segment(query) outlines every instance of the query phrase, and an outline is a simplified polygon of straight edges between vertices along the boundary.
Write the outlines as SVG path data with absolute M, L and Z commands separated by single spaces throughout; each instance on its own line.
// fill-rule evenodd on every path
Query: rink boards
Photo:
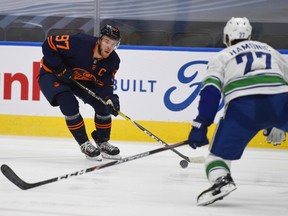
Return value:
M 191 128 L 190 123 L 197 114 L 198 95 L 202 79 L 208 62 L 219 49 L 197 48 L 151 47 L 122 46 L 117 51 L 121 59 L 120 68 L 116 75 L 114 89 L 120 98 L 122 112 L 151 132 L 168 143 L 178 142 L 186 139 Z M 0 52 L 3 64 L 0 65 L 0 134 L 7 135 L 62 137 L 72 137 L 66 127 L 64 119 L 58 108 L 50 106 L 40 91 L 37 81 L 37 76 L 40 68 L 41 50 L 41 43 L 7 43 L 2 42 Z M 119 140 L 156 142 L 155 140 L 136 127 L 133 123 L 118 116 L 113 121 L 111 139 Z M 93 118 L 94 114 L 91 108 L 80 103 L 81 113 L 85 119 L 87 132 L 94 130 Z M 272 147 L 265 142 L 265 138 L 260 131 L 249 145 L 255 147 Z M 217 122 L 223 111 L 222 103 L 214 123 Z M 215 126 L 213 124 L 209 129 L 209 138 L 211 139 Z M 281 51 L 286 59 L 288 57 L 286 51 Z M 279 148 L 288 148 L 286 144 Z

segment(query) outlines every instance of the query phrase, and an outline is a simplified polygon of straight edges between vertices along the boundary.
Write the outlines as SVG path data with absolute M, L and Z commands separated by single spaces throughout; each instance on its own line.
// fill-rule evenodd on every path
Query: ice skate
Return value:
M 102 157 L 108 159 L 120 160 L 121 158 L 119 154 L 120 152 L 119 148 L 110 144 L 107 140 L 106 142 L 98 143 L 96 144 L 99 146 L 101 153 Z
M 81 150 L 85 155 L 87 159 L 92 160 L 101 161 L 102 159 L 100 153 L 100 149 L 94 146 L 90 141 L 86 141 L 85 143 L 81 144 L 80 148 Z
M 226 196 L 233 191 L 237 189 L 236 185 L 233 180 L 229 173 L 228 175 L 218 178 L 213 186 L 206 190 L 201 193 L 197 198 L 197 205 L 202 206 L 210 205 L 211 204 L 219 200 L 221 200 Z
M 96 130 L 91 133 L 91 135 L 94 140 L 96 144 L 99 148 L 101 152 L 102 157 L 108 159 L 120 160 L 121 159 L 120 154 L 119 156 L 120 151 L 118 147 L 114 146 L 107 141 L 101 142 L 99 142 Z

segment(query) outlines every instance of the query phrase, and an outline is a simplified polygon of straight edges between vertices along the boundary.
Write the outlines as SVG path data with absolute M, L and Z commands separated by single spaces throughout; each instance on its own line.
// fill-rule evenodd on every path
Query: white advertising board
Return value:
M 115 93 L 119 95 L 121 104 L 121 111 L 132 118 L 138 120 L 157 121 L 190 122 L 197 114 L 198 95 L 201 81 L 206 68 L 207 63 L 218 49 L 185 49 L 137 47 L 122 46 L 117 52 L 121 59 L 120 68 L 116 75 L 115 88 Z M 42 56 L 41 45 L 10 45 L 0 44 L 0 53 L 1 57 L 0 72 L 0 114 L 16 115 L 49 116 L 63 116 L 57 107 L 51 107 L 41 93 L 37 81 L 37 77 L 40 65 L 39 62 Z M 94 116 L 93 110 L 87 105 L 81 104 L 81 112 L 83 116 L 89 118 Z
M 198 95 L 201 81 L 207 65 L 208 60 L 212 57 L 215 52 L 203 52 L 155 50 L 118 50 L 122 60 L 120 69 L 116 76 L 115 91 L 122 97 L 122 111 L 130 114 L 138 119 L 144 120 L 167 121 L 191 121 L 197 114 Z

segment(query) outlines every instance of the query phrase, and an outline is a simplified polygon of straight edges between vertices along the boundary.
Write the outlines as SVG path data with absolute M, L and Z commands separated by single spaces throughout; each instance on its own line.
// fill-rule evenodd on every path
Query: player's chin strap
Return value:
M 131 122 L 138 128 L 151 137 L 160 143 L 167 147 L 171 146 L 165 142 L 161 139 L 149 131 L 126 115 L 120 111 L 117 111 L 120 116 L 127 120 Z M 172 151 L 182 158 L 188 162 L 197 163 L 203 163 L 205 160 L 206 159 L 202 156 L 195 158 L 184 155 L 178 151 L 173 148 L 171 148 L 171 152 Z M 105 105 L 107 105 L 107 102 L 100 97 L 88 88 L 79 82 L 71 78 L 71 80 L 81 88 L 84 90 L 93 97 L 98 100 Z

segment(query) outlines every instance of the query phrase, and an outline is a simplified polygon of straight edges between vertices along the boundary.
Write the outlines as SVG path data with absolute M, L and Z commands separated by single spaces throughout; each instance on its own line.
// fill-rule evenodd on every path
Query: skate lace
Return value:
M 230 175 L 226 175 L 228 176 L 219 177 L 221 178 L 217 179 L 214 185 L 214 189 L 217 191 L 221 189 L 224 186 L 228 184 L 232 184 L 235 185 L 234 181 L 233 180 Z
M 109 142 L 103 142 L 105 143 L 101 143 L 100 146 L 100 147 L 102 150 L 113 151 L 116 147 L 108 143 Z
M 87 142 L 81 145 L 81 150 L 86 152 L 90 152 L 90 153 L 94 152 L 96 148 L 89 142 Z

